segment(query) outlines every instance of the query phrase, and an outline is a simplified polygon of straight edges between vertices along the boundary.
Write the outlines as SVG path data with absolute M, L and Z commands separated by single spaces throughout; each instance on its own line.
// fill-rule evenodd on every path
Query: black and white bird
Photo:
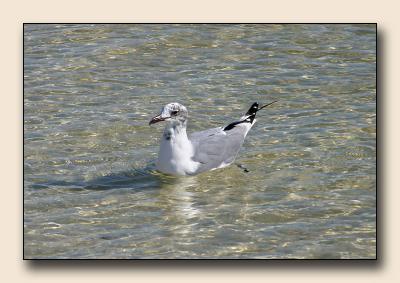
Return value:
M 186 131 L 188 112 L 185 106 L 178 103 L 169 103 L 163 107 L 160 114 L 151 119 L 148 125 L 163 121 L 167 121 L 162 138 L 156 167 L 159 172 L 174 175 L 195 175 L 207 171 L 225 167 L 233 163 L 247 134 L 256 121 L 256 113 L 263 108 L 277 102 L 275 101 L 261 107 L 256 101 L 250 108 L 245 115 L 241 117 L 238 121 L 233 122 L 224 127 L 219 127 L 193 133 L 188 135 Z

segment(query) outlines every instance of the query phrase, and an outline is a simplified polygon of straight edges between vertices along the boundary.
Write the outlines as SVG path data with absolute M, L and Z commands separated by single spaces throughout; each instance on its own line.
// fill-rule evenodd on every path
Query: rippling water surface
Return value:
M 376 258 L 376 36 L 375 25 L 46 25 L 28 24 L 24 30 L 24 258 Z M 275 100 L 279 102 L 261 112 L 233 166 L 192 177 L 174 178 L 153 171 L 163 125 L 148 126 L 148 122 L 164 104 L 177 101 L 187 106 L 190 114 L 188 132 L 224 125 L 241 116 L 254 101 L 266 103 Z M 248 172 L 236 165 L 246 166 Z

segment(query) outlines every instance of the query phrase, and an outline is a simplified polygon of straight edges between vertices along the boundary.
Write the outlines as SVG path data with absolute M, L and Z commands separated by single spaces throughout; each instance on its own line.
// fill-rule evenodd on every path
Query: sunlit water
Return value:
M 376 254 L 376 58 L 375 25 L 24 25 L 24 258 L 374 258 Z M 249 134 L 233 166 L 192 177 L 175 178 L 156 173 L 154 166 L 163 125 L 148 126 L 149 119 L 157 114 L 164 104 L 177 101 L 186 105 L 190 114 L 188 132 L 224 125 L 240 117 L 255 100 L 266 104 L 274 100 L 280 101 L 259 113 L 258 121 Z

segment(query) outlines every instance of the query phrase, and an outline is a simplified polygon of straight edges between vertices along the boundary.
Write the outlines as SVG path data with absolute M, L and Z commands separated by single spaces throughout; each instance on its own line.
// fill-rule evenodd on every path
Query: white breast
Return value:
M 165 129 L 164 134 L 162 138 L 157 164 L 157 170 L 158 170 L 164 173 L 175 175 L 189 175 L 195 172 L 199 164 L 192 160 L 193 152 L 193 147 L 186 134 L 186 130 L 181 128 L 177 130 L 176 128 L 170 127 Z

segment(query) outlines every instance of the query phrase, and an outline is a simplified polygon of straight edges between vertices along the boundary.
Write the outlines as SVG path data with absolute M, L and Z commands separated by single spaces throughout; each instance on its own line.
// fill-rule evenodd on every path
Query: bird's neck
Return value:
M 183 142 L 188 141 L 188 139 L 186 131 L 186 121 L 182 122 L 175 122 L 167 124 L 167 125 L 164 130 L 163 137 L 164 140 L 172 143 L 175 142 Z

